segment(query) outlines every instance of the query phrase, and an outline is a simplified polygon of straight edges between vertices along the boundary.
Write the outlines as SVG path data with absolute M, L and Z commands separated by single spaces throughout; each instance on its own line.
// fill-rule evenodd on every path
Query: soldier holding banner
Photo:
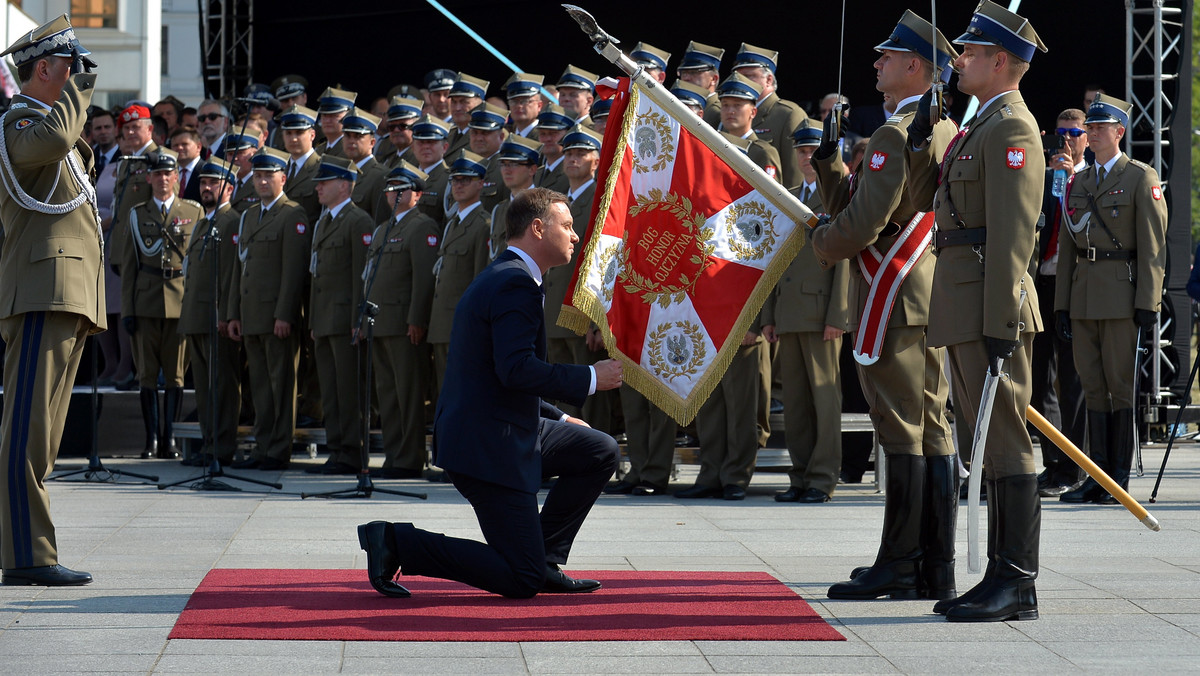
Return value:
M 887 463 L 886 499 L 881 544 L 874 564 L 828 589 L 828 597 L 848 599 L 903 598 L 950 598 L 956 595 L 954 576 L 954 534 L 958 498 L 955 456 L 944 411 L 949 388 L 943 370 L 944 349 L 933 347 L 927 335 L 935 260 L 928 250 L 934 219 L 910 199 L 903 155 L 908 136 L 905 131 L 917 111 L 918 101 L 936 77 L 949 76 L 948 63 L 957 55 L 944 36 L 918 15 L 906 10 L 889 39 L 877 46 L 877 88 L 900 102 L 896 113 L 871 137 L 859 172 L 850 177 L 833 134 L 827 133 L 813 157 L 823 203 L 834 217 L 812 233 L 812 247 L 822 268 L 842 259 L 855 258 L 851 326 L 855 335 L 855 357 L 876 434 Z M 943 121 L 932 129 L 932 155 L 939 156 L 954 134 L 953 123 Z M 830 130 L 837 122 L 832 114 L 824 124 Z

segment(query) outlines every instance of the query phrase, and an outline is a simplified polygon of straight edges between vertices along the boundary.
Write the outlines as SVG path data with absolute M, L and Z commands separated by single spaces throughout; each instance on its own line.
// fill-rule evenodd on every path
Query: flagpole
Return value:
M 644 69 L 615 46 L 620 42 L 600 29 L 591 15 L 575 5 L 563 4 L 564 9 L 579 23 L 581 28 L 594 41 L 594 50 L 622 70 L 637 84 L 652 101 L 672 113 L 679 123 L 707 146 L 791 219 L 812 228 L 819 224 L 817 216 L 778 182 L 770 177 L 743 152 L 728 141 L 683 104 L 654 78 L 645 73 Z

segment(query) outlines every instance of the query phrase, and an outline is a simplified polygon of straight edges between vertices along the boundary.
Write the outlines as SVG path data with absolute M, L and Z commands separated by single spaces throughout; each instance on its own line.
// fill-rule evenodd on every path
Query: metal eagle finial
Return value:
M 570 4 L 562 4 L 562 6 L 567 12 L 579 25 L 592 41 L 598 45 L 608 43 L 613 45 L 620 44 L 620 41 L 608 34 L 599 27 L 594 18 L 590 13 L 578 6 Z

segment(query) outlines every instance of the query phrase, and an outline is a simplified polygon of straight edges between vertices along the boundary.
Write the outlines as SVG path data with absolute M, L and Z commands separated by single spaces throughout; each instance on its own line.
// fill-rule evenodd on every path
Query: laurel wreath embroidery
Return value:
M 618 275 L 617 270 L 618 263 L 617 258 L 618 250 L 624 245 L 624 239 L 621 243 L 615 243 L 601 251 L 597 257 L 597 268 L 602 273 L 601 290 L 605 303 L 611 304 L 614 293 L 615 281 Z
M 690 321 L 682 320 L 673 323 L 667 322 L 659 325 L 649 334 L 648 347 L 651 367 L 655 370 L 656 375 L 665 380 L 670 381 L 682 376 L 691 376 L 697 373 L 706 358 L 706 348 L 700 326 Z M 682 335 L 670 335 L 673 328 L 682 330 Z M 662 347 L 665 339 L 667 350 L 665 356 Z M 691 355 L 689 356 L 689 342 Z
M 728 212 L 725 220 L 729 239 L 729 246 L 739 260 L 759 260 L 772 250 L 776 240 L 776 233 L 774 227 L 775 214 L 762 203 L 755 201 L 747 201 L 733 206 Z M 746 216 L 755 217 L 749 220 L 744 220 Z
M 616 279 L 624 284 L 624 290 L 631 294 L 640 294 L 644 304 L 656 303 L 664 309 L 675 303 L 681 303 L 700 278 L 706 268 L 713 264 L 710 258 L 716 247 L 709 243 L 715 234 L 712 228 L 706 227 L 707 217 L 702 213 L 694 212 L 691 200 L 673 193 L 665 193 L 660 189 L 654 188 L 646 195 L 635 195 L 635 202 L 629 209 L 629 215 L 633 217 L 655 210 L 662 210 L 676 217 L 693 236 L 698 253 L 693 253 L 689 258 L 690 263 L 700 266 L 691 278 L 685 273 L 679 273 L 678 284 L 660 284 L 638 273 L 630 263 L 629 231 L 623 233 L 620 254 L 620 270 Z
M 655 111 L 649 111 L 637 116 L 633 134 L 633 161 L 635 169 L 640 173 L 662 170 L 667 167 L 674 155 L 675 148 L 671 138 L 671 127 L 665 115 Z M 651 159 L 655 160 L 651 166 L 647 164 Z

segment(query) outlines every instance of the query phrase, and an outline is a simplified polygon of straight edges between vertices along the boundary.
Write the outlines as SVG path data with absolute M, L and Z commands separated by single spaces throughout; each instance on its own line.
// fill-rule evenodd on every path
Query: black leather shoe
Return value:
M 328 475 L 340 475 L 359 474 L 359 469 L 346 463 L 330 460 L 322 465 L 305 468 L 305 473 Z
M 560 570 L 557 566 L 548 565 L 546 578 L 540 591 L 542 593 L 585 593 L 595 591 L 601 587 L 601 583 L 595 580 L 585 579 L 573 579 Z
M 798 498 L 798 502 L 805 503 L 823 503 L 831 501 L 831 496 L 815 488 L 809 488 Z
M 655 484 L 644 480 L 632 489 L 632 494 L 639 496 L 659 496 L 668 494 L 668 486 Z
M 1059 495 L 1060 502 L 1076 504 L 1095 502 L 1108 493 L 1098 483 L 1089 476 L 1079 487 L 1073 490 L 1065 492 Z
M 722 491 L 722 497 L 724 500 L 731 501 L 744 500 L 746 496 L 746 492 L 744 488 L 736 485 L 725 485 Z
M 267 457 L 257 468 L 262 471 L 278 471 L 287 470 L 290 466 L 290 461 Z
M 400 568 L 398 556 L 387 546 L 387 532 L 392 525 L 383 521 L 374 521 L 367 524 L 359 525 L 357 529 L 360 546 L 366 553 L 368 577 L 374 589 L 382 595 L 398 598 L 410 597 L 411 593 L 404 587 L 393 580 Z
M 258 469 L 263 462 L 254 458 L 247 458 L 240 461 L 234 462 L 229 466 L 233 469 Z
M 46 586 L 72 586 L 85 585 L 92 582 L 93 578 L 90 573 L 72 570 L 57 564 L 49 566 L 9 569 L 3 570 L 3 577 L 2 584 L 7 585 Z
M 385 467 L 370 470 L 369 474 L 371 478 L 388 479 L 419 479 L 423 477 L 423 470 L 419 469 L 399 468 L 389 468 Z
M 623 480 L 607 485 L 603 490 L 603 494 L 618 495 L 631 494 L 637 484 Z
M 692 487 L 676 492 L 675 497 L 683 499 L 692 499 L 722 497 L 723 493 L 722 488 L 693 485 Z
M 774 497 L 775 502 L 798 502 L 804 490 L 799 487 L 793 486 L 785 491 L 777 492 Z

